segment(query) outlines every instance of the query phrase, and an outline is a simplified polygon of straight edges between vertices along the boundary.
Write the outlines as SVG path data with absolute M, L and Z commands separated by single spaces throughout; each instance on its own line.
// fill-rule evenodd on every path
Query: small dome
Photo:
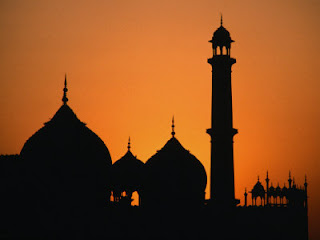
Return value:
M 265 190 L 260 181 L 258 180 L 256 184 L 254 186 L 252 190 L 252 194 L 254 197 L 257 196 L 264 196 L 265 192 Z
M 112 191 L 117 192 L 130 191 L 131 193 L 135 191 L 139 191 L 141 189 L 144 163 L 136 158 L 128 148 L 127 153 L 121 158 L 113 164 L 112 169 Z
M 191 201 L 194 202 L 200 202 L 204 200 L 204 192 L 206 187 L 207 179 L 206 173 L 204 167 L 198 159 L 183 147 L 174 136 L 165 144 L 165 146 L 148 160 L 145 165 L 146 177 L 145 182 L 146 180 L 145 190 L 150 200 L 163 203 L 177 202 L 186 203 Z
M 271 187 L 269 189 L 269 195 L 275 197 L 276 195 L 275 189 L 271 183 Z
M 222 18 L 221 20 L 221 25 L 214 33 L 212 38 L 213 39 L 208 42 L 212 42 L 214 48 L 218 46 L 222 47 L 223 46 L 227 46 L 225 47 L 230 48 L 230 44 L 235 41 L 231 39 L 229 31 L 225 28 L 223 27 L 222 22 Z

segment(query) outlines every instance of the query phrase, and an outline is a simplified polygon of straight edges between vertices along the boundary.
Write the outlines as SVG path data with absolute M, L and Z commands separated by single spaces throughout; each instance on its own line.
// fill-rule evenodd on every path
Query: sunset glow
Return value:
M 67 73 L 69 105 L 83 122 L 102 139 L 108 148 L 114 163 L 126 153 L 128 137 L 131 136 L 131 151 L 144 163 L 171 138 L 171 119 L 174 114 L 176 137 L 182 145 L 200 160 L 205 167 L 208 177 L 210 173 L 210 137 L 205 133 L 211 122 L 211 68 L 207 61 L 213 54 L 209 41 L 220 23 L 220 13 L 223 13 L 224 25 L 235 41 L 231 48 L 231 56 L 238 61 L 232 68 L 233 113 L 234 127 L 240 131 L 234 138 L 234 152 L 236 197 L 240 199 L 242 206 L 244 189 L 250 190 L 257 181 L 257 176 L 264 180 L 267 169 L 273 185 L 287 183 L 289 169 L 297 184 L 302 185 L 306 174 L 308 179 L 310 200 L 309 217 L 310 240 L 320 238 L 320 232 L 317 228 L 320 217 L 320 194 L 318 185 L 320 181 L 320 153 L 319 149 L 320 117 L 319 75 L 320 63 L 318 57 L 320 50 L 320 3 L 316 1 L 107 1 L 89 1 L 1 1 L 0 6 L 0 108 L 0 154 L 19 154 L 26 140 L 49 120 L 62 104 L 64 77 Z M 209 197 L 209 185 L 206 196 Z

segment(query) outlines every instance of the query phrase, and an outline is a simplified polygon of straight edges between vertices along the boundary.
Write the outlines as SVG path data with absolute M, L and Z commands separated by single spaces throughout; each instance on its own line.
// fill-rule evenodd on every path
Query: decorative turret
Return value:
M 267 198 L 266 199 L 268 205 L 269 203 L 269 181 L 270 179 L 268 177 L 268 170 L 266 176 L 265 182 L 266 180 L 266 188 Z
M 260 197 L 261 201 L 261 205 L 265 204 L 264 203 L 265 197 L 265 190 L 261 183 L 259 179 L 259 175 L 258 178 L 257 182 L 254 186 L 251 192 L 252 196 L 252 200 L 254 200 L 254 203 L 252 204 L 256 205 L 256 199 Z
M 245 194 L 244 192 L 245 202 L 245 207 L 247 207 L 247 197 L 248 193 L 247 195 L 247 189 L 245 187 Z
M 235 42 L 231 39 L 230 34 L 223 26 L 223 20 L 221 15 L 221 24 L 219 28 L 215 31 L 212 38 L 209 42 L 213 43 L 212 44 L 213 50 L 213 54 L 214 56 L 221 55 L 225 55 L 230 56 L 230 51 L 232 41 L 233 42 Z
M 292 182 L 291 175 L 291 171 L 289 171 L 289 177 L 288 181 L 289 185 L 289 189 L 293 188 L 292 187 Z

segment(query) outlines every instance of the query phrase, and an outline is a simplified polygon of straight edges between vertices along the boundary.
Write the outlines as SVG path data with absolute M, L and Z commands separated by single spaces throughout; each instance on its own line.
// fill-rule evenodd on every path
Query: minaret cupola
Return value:
M 229 31 L 225 28 L 223 26 L 223 20 L 221 15 L 221 24 L 219 28 L 215 31 L 212 38 L 209 42 L 213 43 L 212 44 L 213 50 L 213 54 L 214 56 L 221 55 L 225 55 L 230 56 L 230 51 L 232 41 L 233 42 L 235 42 L 231 39 Z

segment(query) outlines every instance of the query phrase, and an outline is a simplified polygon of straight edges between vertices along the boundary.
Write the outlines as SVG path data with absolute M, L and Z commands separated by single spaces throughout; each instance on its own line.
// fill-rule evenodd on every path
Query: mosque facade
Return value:
M 68 104 L 66 78 L 63 92 L 62 105 L 50 120 L 27 140 L 19 155 L 0 155 L 1 173 L 0 189 L 1 193 L 0 205 L 1 217 L 0 238 L 6 239 L 21 238 L 46 239 L 90 239 L 94 238 L 109 239 L 277 239 L 308 239 L 308 211 L 307 178 L 302 186 L 298 186 L 289 172 L 288 186 L 273 186 L 267 171 L 265 185 L 259 179 L 252 189 L 244 193 L 244 204 L 235 197 L 233 138 L 239 131 L 233 127 L 231 76 L 231 69 L 236 60 L 231 57 L 231 45 L 233 40 L 221 21 L 221 25 L 214 33 L 211 41 L 214 56 L 207 61 L 212 67 L 212 109 L 211 126 L 207 131 L 211 138 L 211 160 L 210 179 L 207 180 L 207 174 L 201 162 L 181 145 L 175 134 L 173 118 L 171 137 L 164 146 L 144 163 L 132 153 L 130 138 L 127 152 L 118 160 L 112 163 L 109 151 L 103 141 L 82 122 L 78 118 Z M 132 196 L 137 191 L 139 198 L 139 206 L 132 206 Z M 206 181 L 210 181 L 210 198 L 205 200 Z

